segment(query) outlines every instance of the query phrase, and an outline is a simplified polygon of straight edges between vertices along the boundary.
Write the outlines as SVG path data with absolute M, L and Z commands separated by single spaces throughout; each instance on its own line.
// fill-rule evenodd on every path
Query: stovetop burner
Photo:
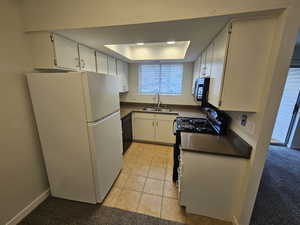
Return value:
M 202 133 L 217 134 L 222 135 L 220 134 L 225 134 L 229 119 L 226 113 L 210 108 L 203 108 L 206 113 L 206 117 L 204 118 L 199 118 L 181 117 L 177 117 L 175 121 L 176 123 L 176 132 L 182 132 L 180 131 L 191 132 Z
M 176 120 L 176 130 L 178 131 L 182 131 L 200 133 L 216 133 L 216 132 L 209 122 L 208 119 L 204 118 L 192 118 L 182 117 L 178 117 Z

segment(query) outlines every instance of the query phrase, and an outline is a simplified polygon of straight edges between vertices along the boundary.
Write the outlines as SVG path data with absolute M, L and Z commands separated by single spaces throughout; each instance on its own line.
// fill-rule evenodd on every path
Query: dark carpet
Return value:
M 270 146 L 268 155 L 262 177 L 250 224 L 253 225 L 300 225 L 300 151 L 293 150 L 277 146 Z
M 98 204 L 96 205 L 76 202 L 49 197 L 46 201 L 45 201 L 20 223 L 18 225 L 183 225 L 183 224 L 165 220 L 141 214 L 108 207 Z

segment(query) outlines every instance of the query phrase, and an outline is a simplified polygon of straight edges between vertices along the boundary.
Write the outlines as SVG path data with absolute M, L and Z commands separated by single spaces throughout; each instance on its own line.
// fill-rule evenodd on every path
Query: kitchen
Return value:
M 45 29 L 49 31 L 31 31 L 26 33 L 34 69 L 27 72 L 27 80 L 50 189 L 16 220 L 25 224 L 37 219 L 35 212 L 42 212 L 46 204 L 53 204 L 51 198 L 42 203 L 49 195 L 66 200 L 65 204 L 102 203 L 103 208 L 121 209 L 122 215 L 145 215 L 175 223 L 200 224 L 206 222 L 218 224 L 239 224 L 238 211 L 242 209 L 240 198 L 245 190 L 245 177 L 253 160 L 261 118 L 261 106 L 264 102 L 265 87 L 269 80 L 265 74 L 274 43 L 273 39 L 279 13 L 275 12 L 220 16 L 198 19 L 116 26 L 63 29 Z M 38 217 L 39 224 L 44 218 Z M 40 207 L 29 213 L 41 203 Z
M 164 105 L 164 96 L 176 98 L 181 95 L 180 82 L 185 81 L 184 66 L 169 48 L 177 48 L 183 51 L 182 58 L 186 58 L 189 41 L 163 43 L 159 42 L 151 43 L 122 44 L 114 46 L 105 46 L 128 58 L 139 62 L 134 64 L 125 62 L 74 41 L 76 39 L 94 41 L 101 34 L 101 30 L 88 29 L 89 39 L 83 34 L 87 30 L 73 31 L 60 31 L 59 34 L 46 32 L 29 33 L 35 61 L 35 68 L 44 73 L 34 73 L 28 76 L 29 84 L 39 131 L 47 135 L 41 137 L 52 196 L 86 202 L 102 202 L 111 188 L 122 167 L 120 147 L 114 144 L 120 142 L 120 126 L 113 122 L 113 118 L 121 117 L 123 125 L 122 133 L 124 148 L 128 148 L 131 141 L 174 145 L 173 156 L 167 167 L 173 167 L 172 176 L 178 190 L 178 205 L 185 206 L 186 212 L 231 222 L 234 197 L 239 181 L 246 167 L 246 160 L 250 158 L 252 147 L 233 131 L 228 129 L 230 118 L 224 111 L 256 112 L 261 93 L 251 87 L 251 83 L 259 87 L 263 82 L 259 65 L 267 59 L 267 53 L 256 56 L 256 50 L 250 45 L 250 41 L 260 48 L 269 49 L 271 41 L 273 16 L 265 17 L 239 18 L 218 18 L 203 21 L 177 22 L 175 26 L 188 26 L 202 30 L 208 26 L 216 29 L 210 28 L 213 37 L 200 53 L 193 65 L 193 77 L 188 86 L 190 98 L 194 97 L 195 106 Z M 72 95 L 77 96 L 80 89 L 76 81 L 81 75 L 59 72 L 54 74 L 43 72 L 54 68 L 56 70 L 67 69 L 92 72 L 98 72 L 103 77 L 87 73 L 82 75 L 83 94 L 87 88 L 90 93 L 84 101 L 88 105 L 87 114 L 88 129 L 95 129 L 86 136 L 94 137 L 92 155 L 98 156 L 95 169 L 100 175 L 98 187 L 105 184 L 101 194 L 95 198 L 89 197 L 84 198 L 83 189 L 88 194 L 93 185 L 86 185 L 92 181 L 81 180 L 79 174 L 86 178 L 90 172 L 81 169 L 92 167 L 85 163 L 79 149 L 85 147 L 72 140 L 75 136 L 78 141 L 84 134 L 75 124 L 77 117 L 69 116 L 65 112 L 79 112 L 78 106 L 70 104 L 76 101 Z M 166 180 L 162 175 L 151 175 L 154 165 L 147 163 L 135 170 L 147 170 L 142 176 L 130 177 L 138 172 L 130 171 L 130 159 L 129 164 L 125 163 L 119 178 L 139 182 L 145 177 L 151 176 L 144 181 L 146 190 L 148 179 L 158 178 L 163 180 L 148 180 L 157 183 Z M 66 161 L 57 162 L 57 157 L 66 158 L 74 157 L 83 159 L 78 163 L 79 169 L 74 165 L 66 170 Z M 135 25 L 136 33 L 151 32 L 157 28 L 152 25 Z M 144 213 L 171 220 L 168 215 L 164 216 L 164 205 L 159 213 L 151 210 Z M 134 101 L 140 96 L 154 98 L 154 105 Z M 49 129 L 48 124 L 41 121 L 47 121 L 54 126 L 56 135 L 47 136 Z M 237 62 L 243 55 L 245 51 L 252 60 L 250 65 L 248 61 Z M 126 210 L 139 212 L 138 206 L 118 206 Z M 135 85 L 137 96 L 130 98 L 130 88 Z M 65 135 L 63 146 L 56 145 L 55 141 Z M 172 23 L 157 24 L 161 30 L 168 26 L 172 27 Z M 76 176 L 66 180 L 67 175 L 77 170 Z M 160 47 L 166 54 L 158 58 Z M 75 91 L 63 94 L 65 88 Z M 243 86 L 246 80 L 250 87 Z M 120 94 L 121 107 L 119 103 L 118 91 Z M 74 156 L 74 151 L 79 152 L 77 157 Z M 192 181 L 199 178 L 199 184 Z M 153 48 L 153 53 L 145 54 Z M 48 150 L 52 154 L 48 160 Z M 177 222 L 185 222 L 184 217 Z M 134 75 L 137 81 L 130 80 Z M 260 38 L 256 38 L 258 29 Z M 114 165 L 105 163 L 114 161 Z M 203 174 L 199 171 L 211 171 Z M 57 148 L 57 155 L 52 151 Z M 49 104 L 54 112 L 48 109 Z M 173 31 L 168 29 L 167 35 Z M 152 161 L 157 157 L 154 153 Z M 61 155 L 62 150 L 67 156 Z M 217 176 L 212 180 L 212 174 Z M 75 193 L 69 193 L 70 188 Z M 197 190 L 203 190 L 200 195 Z M 163 204 L 164 198 L 158 204 Z M 176 62 L 170 61 L 175 57 Z M 67 110 L 62 106 L 68 105 Z M 47 54 L 48 58 L 40 54 Z M 214 168 L 208 167 L 212 163 Z M 74 134 L 69 130 L 75 130 Z M 208 166 L 203 162 L 209 162 Z M 112 29 L 111 33 L 117 32 Z M 56 85 L 54 89 L 52 82 Z M 197 114 L 192 116 L 186 114 Z M 164 59 L 169 61 L 164 63 Z

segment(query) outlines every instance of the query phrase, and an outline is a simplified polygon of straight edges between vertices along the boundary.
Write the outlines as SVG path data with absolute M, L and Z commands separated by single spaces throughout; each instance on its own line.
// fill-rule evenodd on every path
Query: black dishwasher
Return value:
M 122 118 L 122 130 L 123 148 L 123 154 L 125 153 L 130 146 L 132 142 L 133 138 L 132 129 L 132 113 L 129 113 L 129 114 Z

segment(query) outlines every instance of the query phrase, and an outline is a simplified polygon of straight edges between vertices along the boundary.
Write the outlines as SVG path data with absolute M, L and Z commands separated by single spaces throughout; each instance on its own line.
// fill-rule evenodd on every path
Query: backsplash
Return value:
M 256 126 L 258 121 L 258 117 L 257 113 L 237 112 L 232 112 L 227 111 L 226 113 L 230 116 L 232 120 L 231 121 L 230 128 L 234 131 L 240 136 L 247 142 L 251 145 L 253 146 L 256 142 L 255 140 L 256 138 L 257 128 Z M 242 116 L 245 115 L 247 116 L 247 120 L 245 126 L 241 125 Z

